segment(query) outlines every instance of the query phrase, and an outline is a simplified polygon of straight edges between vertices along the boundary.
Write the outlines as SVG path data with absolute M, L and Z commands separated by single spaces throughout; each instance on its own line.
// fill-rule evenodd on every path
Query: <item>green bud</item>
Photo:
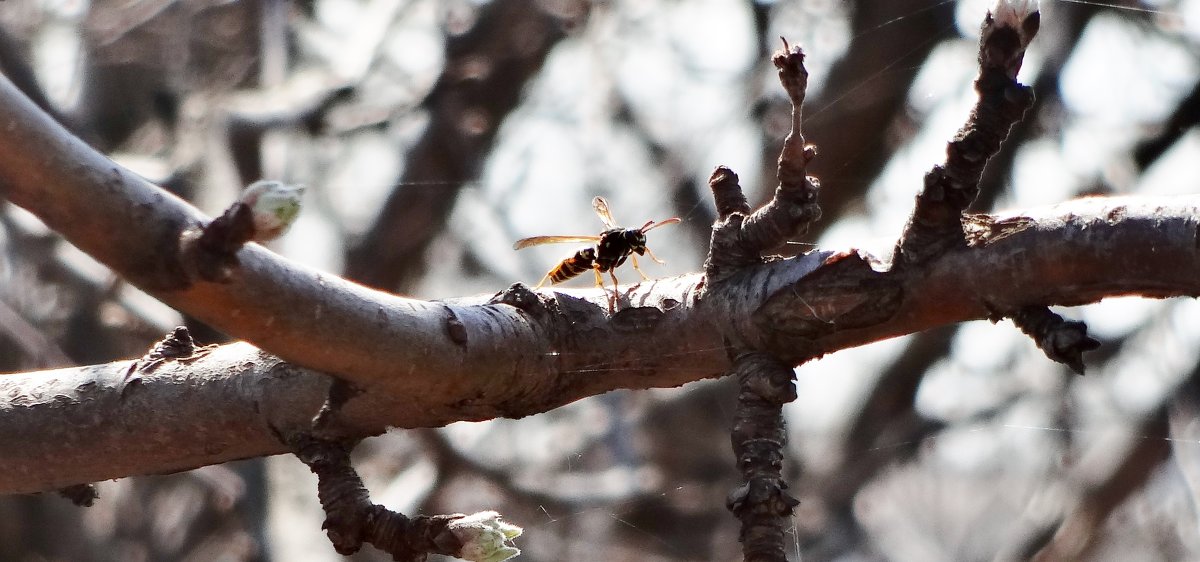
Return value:
M 295 186 L 272 180 L 260 180 L 250 185 L 241 195 L 240 202 L 251 209 L 255 230 L 253 240 L 260 242 L 272 240 L 284 234 L 295 221 L 301 209 L 301 202 L 305 187 Z
M 484 511 L 463 517 L 449 524 L 449 529 L 463 544 L 458 556 L 463 559 L 474 562 L 502 562 L 520 554 L 520 550 L 506 543 L 523 534 L 523 529 L 517 526 L 500 520 L 500 515 L 493 511 Z

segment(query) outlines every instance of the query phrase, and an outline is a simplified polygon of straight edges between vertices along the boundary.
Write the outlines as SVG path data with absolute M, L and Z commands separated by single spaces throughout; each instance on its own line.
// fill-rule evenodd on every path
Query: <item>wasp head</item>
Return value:
M 623 242 L 628 245 L 629 250 L 640 255 L 644 255 L 646 251 L 647 239 L 645 232 L 641 230 L 630 229 L 623 232 Z

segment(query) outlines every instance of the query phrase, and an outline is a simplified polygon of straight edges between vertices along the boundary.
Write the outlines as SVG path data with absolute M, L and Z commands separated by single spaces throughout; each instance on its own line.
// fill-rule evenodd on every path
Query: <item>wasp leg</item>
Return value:
M 619 283 L 617 279 L 613 270 L 609 270 L 609 274 L 612 280 L 613 284 L 613 291 L 612 300 L 610 303 L 610 312 L 614 312 L 615 308 L 616 302 L 619 296 Z
M 541 288 L 551 276 L 554 270 L 549 271 L 539 282 L 534 288 L 535 290 Z
M 593 266 L 593 271 L 595 275 L 596 282 L 596 286 L 602 289 L 608 300 L 610 314 L 615 311 L 615 286 L 614 289 L 613 294 L 610 295 L 604 285 L 602 276 L 599 268 Z M 612 273 L 610 270 L 610 276 Z
M 650 258 L 657 263 L 661 264 L 665 264 L 666 262 L 658 258 L 653 254 L 647 246 L 646 250 L 647 256 L 648 254 Z M 635 263 L 636 265 L 636 260 Z
M 644 281 L 648 281 L 649 279 L 640 268 L 637 258 L 635 254 L 630 254 L 630 256 L 634 270 L 639 274 Z

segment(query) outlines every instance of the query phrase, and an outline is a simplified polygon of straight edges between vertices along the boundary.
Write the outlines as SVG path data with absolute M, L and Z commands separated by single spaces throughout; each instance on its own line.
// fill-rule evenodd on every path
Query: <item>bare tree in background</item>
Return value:
M 788 557 L 810 560 L 1190 559 L 1200 551 L 1196 522 L 1196 310 L 1191 299 L 1088 304 L 1109 296 L 1195 296 L 1196 197 L 1157 198 L 1197 191 L 1195 25 L 1173 4 L 1047 2 L 1021 77 L 1037 96 L 984 171 L 970 210 L 1022 209 L 965 221 L 968 246 L 905 258 L 912 275 L 884 278 L 891 252 L 929 172 L 974 104 L 978 26 L 987 8 L 971 2 L 742 3 L 408 2 L 192 2 L 49 4 L 0 2 L 0 71 L 44 113 L 117 162 L 215 216 L 258 178 L 307 184 L 306 209 L 292 232 L 271 248 L 313 269 L 247 246 L 230 281 L 196 281 L 174 257 L 178 232 L 207 219 L 60 135 L 9 91 L 0 118 L 0 186 L 10 203 L 1 214 L 0 359 L 17 394 L 0 394 L 0 467 L 39 467 L 35 473 L 4 469 L 0 491 L 31 492 L 129 475 L 183 472 L 101 482 L 95 506 L 83 510 L 50 493 L 0 498 L 0 560 L 328 560 L 340 558 L 320 532 L 323 515 L 307 468 L 287 453 L 281 437 L 326 410 L 325 435 L 357 438 L 406 427 L 360 443 L 353 458 L 376 503 L 409 515 L 496 510 L 527 529 L 519 543 L 527 560 L 728 560 L 740 557 L 738 522 L 724 508 L 739 476 L 728 442 L 739 390 L 729 374 L 739 345 L 769 350 L 799 368 L 798 400 L 788 405 L 784 477 L 800 502 L 787 522 Z M 713 219 L 727 220 L 706 185 L 714 165 L 732 167 L 753 204 L 769 199 L 792 106 L 769 61 L 781 35 L 805 46 L 810 74 L 803 134 L 820 149 L 806 172 L 819 177 L 822 218 L 803 240 L 823 250 L 750 268 L 733 285 L 763 290 L 695 300 L 702 271 Z M 684 224 L 651 232 L 650 245 L 668 265 L 641 264 L 657 282 L 625 287 L 610 319 L 602 290 L 568 289 L 545 301 L 512 283 L 533 283 L 563 254 L 511 252 L 511 242 L 526 235 L 599 233 L 587 201 L 603 194 L 628 227 L 678 214 Z M 232 338 L 254 342 L 206 350 L 193 359 L 156 362 L 146 350 L 184 321 L 200 345 Z M 1050 316 L 1043 306 L 1087 323 L 1102 347 L 1071 367 L 1046 360 L 1076 324 Z M 335 275 L 415 298 L 469 297 L 433 302 L 398 299 L 343 282 Z M 1099 194 L 1135 194 L 1138 199 L 1080 199 L 1048 211 L 1041 206 Z M 1046 352 L 1010 324 L 961 320 L 1015 317 Z M 813 248 L 791 243 L 765 252 L 796 256 Z M 867 314 L 885 304 L 900 311 L 884 319 Z M 815 355 L 887 339 L 811 362 Z M 96 364 L 55 375 L 38 369 Z M 355 559 L 389 558 L 366 548 Z

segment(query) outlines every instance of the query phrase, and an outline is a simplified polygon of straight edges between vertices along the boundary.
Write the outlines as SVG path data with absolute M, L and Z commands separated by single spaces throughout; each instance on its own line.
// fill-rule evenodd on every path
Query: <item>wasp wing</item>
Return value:
M 619 228 L 612 215 L 606 200 L 603 197 L 595 196 L 592 202 L 593 208 L 604 224 L 607 229 Z
M 520 239 L 513 246 L 514 250 L 517 250 L 537 245 L 558 243 L 581 242 L 594 242 L 599 240 L 600 236 L 593 236 L 579 235 L 577 236 L 537 236 Z

